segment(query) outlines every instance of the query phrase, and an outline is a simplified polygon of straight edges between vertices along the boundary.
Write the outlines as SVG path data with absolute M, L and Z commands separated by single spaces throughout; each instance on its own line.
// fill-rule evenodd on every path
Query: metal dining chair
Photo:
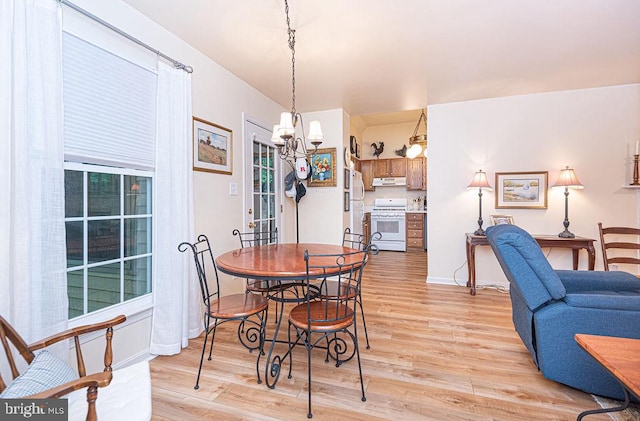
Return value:
M 204 234 L 200 234 L 195 243 L 183 242 L 178 245 L 178 250 L 183 253 L 191 249 L 199 281 L 205 309 L 203 316 L 205 335 L 196 382 L 194 389 L 199 389 L 199 381 L 208 338 L 211 334 L 211 341 L 208 360 L 212 361 L 212 352 L 215 339 L 216 329 L 219 324 L 231 321 L 240 321 L 237 332 L 240 343 L 250 351 L 259 350 L 256 365 L 256 370 L 259 384 L 261 381 L 259 366 L 260 358 L 263 353 L 266 323 L 268 312 L 268 299 L 262 295 L 245 293 L 221 296 L 218 272 L 208 238 Z M 212 274 L 211 279 L 208 278 L 208 274 Z
M 288 320 L 289 324 L 288 334 L 289 350 L 288 354 L 290 366 L 288 378 L 292 377 L 292 352 L 294 347 L 300 344 L 304 346 L 307 352 L 308 384 L 308 418 L 312 418 L 312 379 L 311 364 L 312 352 L 314 348 L 326 349 L 338 366 L 356 356 L 362 393 L 361 401 L 366 401 L 359 350 L 356 317 L 358 307 L 357 298 L 362 276 L 362 269 L 368 259 L 367 246 L 363 250 L 345 254 L 311 254 L 306 251 L 304 257 L 306 268 L 305 288 L 307 296 L 305 302 L 296 306 L 290 311 Z M 330 297 L 326 290 L 328 283 L 321 283 L 320 288 L 325 288 L 318 297 L 316 280 L 329 277 L 336 283 L 338 290 L 346 293 Z M 353 348 L 349 354 L 348 339 L 352 342 Z M 292 331 L 296 332 L 292 341 Z
M 369 254 L 378 254 L 378 248 L 370 242 L 373 240 L 379 240 L 383 236 L 378 232 L 373 233 L 368 241 L 366 241 L 364 234 L 354 233 L 347 227 L 344 231 L 342 245 L 345 247 L 349 247 L 358 250 L 368 249 Z M 335 297 L 339 295 L 341 296 L 345 294 L 345 290 L 340 290 L 339 283 L 331 279 L 325 279 L 321 281 L 326 284 L 324 288 L 321 289 L 321 294 L 327 294 L 327 297 Z M 364 329 L 366 344 L 366 348 L 370 350 L 370 345 L 368 335 L 361 291 L 361 284 L 358 289 L 352 292 L 356 294 L 356 301 L 359 305 Z M 364 269 L 364 266 L 360 269 Z

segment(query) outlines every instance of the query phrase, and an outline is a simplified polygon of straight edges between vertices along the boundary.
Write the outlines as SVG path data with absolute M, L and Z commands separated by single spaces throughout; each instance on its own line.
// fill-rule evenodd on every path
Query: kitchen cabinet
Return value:
M 362 174 L 362 179 L 364 186 L 364 191 L 374 191 L 375 189 L 373 186 L 374 170 L 373 165 L 374 161 L 370 160 L 363 160 L 359 161 L 360 171 Z
M 373 163 L 373 173 L 375 178 L 390 177 L 406 177 L 407 173 L 407 160 L 403 158 L 398 158 L 396 159 L 381 159 L 371 160 Z
M 424 218 L 425 214 L 417 212 L 415 213 L 409 211 L 406 215 L 406 245 L 407 249 L 419 249 L 424 250 Z
M 427 158 L 416 158 L 414 159 L 409 159 L 407 163 L 407 190 L 426 190 L 427 184 Z
M 364 243 L 367 244 L 369 243 L 371 235 L 370 231 L 371 221 L 371 214 L 370 212 L 366 212 L 364 216 L 363 223 L 362 233 L 364 236 Z

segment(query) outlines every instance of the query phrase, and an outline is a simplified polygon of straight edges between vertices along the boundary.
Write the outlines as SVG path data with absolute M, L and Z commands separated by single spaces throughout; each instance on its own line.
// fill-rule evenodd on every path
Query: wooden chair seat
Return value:
M 236 294 L 232 295 L 224 296 L 216 300 L 212 300 L 209 316 L 220 319 L 233 319 L 251 316 L 264 311 L 268 308 L 268 299 L 262 295 L 252 294 Z
M 327 313 L 327 306 L 321 301 L 315 301 L 310 304 L 310 321 L 311 331 L 320 332 L 330 332 L 345 329 L 353 324 L 353 315 L 354 313 L 352 309 L 343 305 L 330 305 Z M 307 315 L 307 303 L 296 306 L 292 309 L 289 315 L 289 322 L 294 326 L 300 329 L 307 329 L 309 326 Z M 313 321 L 321 319 L 339 319 L 336 321 Z

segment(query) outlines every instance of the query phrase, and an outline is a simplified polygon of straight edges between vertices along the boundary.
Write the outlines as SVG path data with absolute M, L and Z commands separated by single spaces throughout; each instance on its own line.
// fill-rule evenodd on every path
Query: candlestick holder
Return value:
M 633 181 L 630 185 L 636 186 L 640 186 L 640 179 L 639 168 L 640 154 L 635 154 L 634 156 L 633 171 Z

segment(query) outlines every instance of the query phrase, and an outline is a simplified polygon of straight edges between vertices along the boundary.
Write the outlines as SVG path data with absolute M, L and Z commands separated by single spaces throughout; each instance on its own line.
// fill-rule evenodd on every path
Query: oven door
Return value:
M 406 251 L 406 226 L 405 228 L 406 221 L 404 216 L 378 215 L 371 215 L 371 233 L 379 232 L 381 235 L 381 240 L 374 240 L 373 243 L 381 250 L 385 250 Z

